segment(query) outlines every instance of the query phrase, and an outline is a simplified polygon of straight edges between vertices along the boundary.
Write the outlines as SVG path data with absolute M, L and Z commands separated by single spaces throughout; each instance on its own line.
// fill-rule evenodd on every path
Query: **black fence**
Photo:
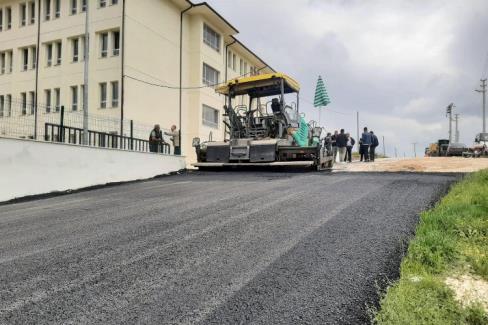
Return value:
M 0 136 L 32 139 L 81 145 L 83 144 L 83 124 L 84 120 L 83 111 L 72 109 L 65 109 L 64 106 L 55 107 L 39 104 L 37 112 L 37 118 L 35 118 L 33 104 L 22 99 L 9 99 L 7 103 L 0 95 Z M 119 118 L 109 116 L 111 112 L 107 110 L 104 115 L 90 114 L 88 120 L 88 146 L 147 152 L 152 151 L 148 139 L 153 126 L 130 120 L 125 120 L 122 124 Z M 166 154 L 172 154 L 168 136 L 165 141 L 156 147 L 158 152 Z

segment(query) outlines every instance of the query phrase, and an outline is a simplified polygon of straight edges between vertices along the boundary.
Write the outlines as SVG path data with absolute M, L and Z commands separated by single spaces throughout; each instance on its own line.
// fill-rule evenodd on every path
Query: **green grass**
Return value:
M 399 281 L 389 287 L 380 302 L 380 309 L 374 317 L 374 323 L 381 324 L 488 324 L 488 314 L 478 305 L 473 305 L 463 308 L 454 298 L 454 293 L 445 285 L 444 280 L 447 276 L 468 273 L 488 281 L 488 169 L 470 175 L 454 186 L 435 208 L 423 213 L 414 239 L 410 242 L 407 254 L 401 265 L 401 275 Z

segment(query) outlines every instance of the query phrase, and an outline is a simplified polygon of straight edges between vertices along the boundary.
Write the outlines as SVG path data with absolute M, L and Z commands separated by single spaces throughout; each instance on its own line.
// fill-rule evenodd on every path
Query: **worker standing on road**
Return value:
M 324 147 L 328 150 L 326 151 L 331 152 L 332 150 L 332 146 L 331 148 L 332 142 L 332 136 L 330 132 L 329 131 L 324 139 Z
M 161 132 L 160 125 L 156 124 L 150 134 L 149 139 L 149 146 L 150 152 L 154 152 L 155 153 L 159 152 L 160 145 L 163 141 L 162 130 Z
M 349 133 L 346 134 L 347 138 L 346 151 L 346 156 L 345 161 L 348 162 L 352 162 L 352 149 L 355 144 L 355 139 L 351 137 Z
M 375 158 L 375 150 L 379 143 L 377 136 L 375 135 L 373 131 L 370 131 L 371 137 L 371 143 L 369 155 L 370 156 L 370 160 L 374 162 Z
M 347 137 L 343 128 L 342 130 L 341 128 L 340 133 L 337 137 L 336 135 L 336 145 L 338 150 L 339 156 L 339 160 L 340 162 L 344 162 L 346 151 L 347 141 Z
M 335 130 L 334 133 L 335 134 L 331 136 L 331 143 L 333 156 L 333 160 L 335 163 L 337 155 L 337 150 L 336 139 L 338 135 L 339 135 L 337 130 Z
M 371 134 L 368 132 L 368 128 L 366 127 L 364 127 L 364 131 L 361 138 L 363 148 L 364 156 L 364 160 L 365 162 L 369 162 L 369 147 L 371 146 L 372 142 Z
M 180 133 L 177 129 L 176 125 L 172 125 L 171 127 L 171 131 L 169 132 L 165 132 L 164 134 L 172 137 L 171 140 L 173 142 L 174 150 L 174 154 L 177 155 L 181 155 L 180 138 Z

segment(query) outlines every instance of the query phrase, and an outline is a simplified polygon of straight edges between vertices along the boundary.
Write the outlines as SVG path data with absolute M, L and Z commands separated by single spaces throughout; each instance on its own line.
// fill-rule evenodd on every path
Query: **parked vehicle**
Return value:
M 463 154 L 467 148 L 467 147 L 465 144 L 461 143 L 450 143 L 447 148 L 446 152 L 446 156 L 463 156 Z
M 488 157 L 488 133 L 480 133 L 476 135 L 474 143 L 470 148 L 463 153 L 464 158 L 465 157 L 472 157 L 476 158 L 481 157 Z
M 445 139 L 440 139 L 435 143 L 431 143 L 427 149 L 425 155 L 431 157 L 435 157 L 446 156 L 448 147 L 449 147 L 449 140 Z

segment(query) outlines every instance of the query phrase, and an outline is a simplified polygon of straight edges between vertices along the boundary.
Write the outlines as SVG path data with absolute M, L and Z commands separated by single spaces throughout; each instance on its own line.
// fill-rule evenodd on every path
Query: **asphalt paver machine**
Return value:
M 320 140 L 322 129 L 313 122 L 306 122 L 299 110 L 299 95 L 300 87 L 297 81 L 282 73 L 273 73 L 233 79 L 215 91 L 225 96 L 224 114 L 225 136 L 224 141 L 213 141 L 201 142 L 199 138 L 193 138 L 193 145 L 196 149 L 197 161 L 194 166 L 201 168 L 212 168 L 242 166 L 283 166 L 308 167 L 320 170 L 332 168 L 334 160 L 330 148 L 324 146 Z

